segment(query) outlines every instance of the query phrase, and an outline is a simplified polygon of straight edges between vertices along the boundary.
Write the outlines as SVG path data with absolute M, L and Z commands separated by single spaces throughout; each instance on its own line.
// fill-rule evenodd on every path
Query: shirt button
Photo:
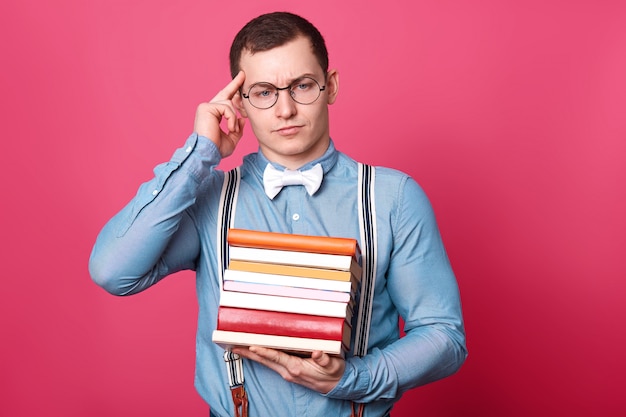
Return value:
M 153 190 L 152 195 L 155 196 L 159 193 L 159 190 L 155 190 L 157 189 Z
M 295 221 L 298 221 L 300 217 L 299 214 L 296 213 L 292 215 L 292 219 Z
M 190 153 L 192 151 L 192 147 L 190 146 L 188 146 L 185 150 L 186 153 Z

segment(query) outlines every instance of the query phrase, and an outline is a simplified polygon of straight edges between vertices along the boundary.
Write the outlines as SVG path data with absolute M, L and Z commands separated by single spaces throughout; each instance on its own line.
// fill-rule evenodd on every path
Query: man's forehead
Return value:
M 287 84 L 303 76 L 313 76 L 317 78 L 323 75 L 323 71 L 311 47 L 309 39 L 304 38 L 296 38 L 296 39 L 283 45 L 264 51 L 252 52 L 246 49 L 242 54 L 240 61 L 240 68 L 246 73 L 246 79 L 245 84 L 249 85 L 258 82 L 269 82 L 275 84 Z

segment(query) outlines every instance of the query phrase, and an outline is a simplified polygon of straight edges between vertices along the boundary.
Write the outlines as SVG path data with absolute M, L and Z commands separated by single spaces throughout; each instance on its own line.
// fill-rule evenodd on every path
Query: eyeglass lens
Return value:
M 280 90 L 288 90 L 290 95 L 294 101 L 300 104 L 310 104 L 316 101 L 325 87 L 321 87 L 317 81 L 309 77 L 302 77 L 292 83 L 289 87 L 279 88 L 270 83 L 256 83 L 250 87 L 247 97 L 251 104 L 255 107 L 262 109 L 270 108 L 278 101 L 278 95 Z

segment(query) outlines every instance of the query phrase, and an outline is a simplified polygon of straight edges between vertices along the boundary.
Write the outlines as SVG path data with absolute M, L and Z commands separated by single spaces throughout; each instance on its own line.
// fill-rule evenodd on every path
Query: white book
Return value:
M 352 309 L 348 303 L 322 300 L 296 298 L 280 296 L 228 291 L 221 291 L 219 306 L 233 307 L 303 314 L 345 318 L 350 322 L 352 315 Z
M 358 264 L 352 256 L 344 255 L 329 254 L 279 250 L 255 248 L 247 247 L 229 246 L 229 256 L 231 260 L 242 260 L 254 262 L 273 263 L 288 265 L 301 266 L 349 271 L 353 268 L 353 264 Z
M 316 289 L 349 293 L 356 290 L 357 284 L 355 280 L 349 281 L 342 281 L 284 275 L 281 275 L 226 269 L 223 276 L 224 281 L 235 281 L 262 284 L 276 285 L 290 287 Z
M 217 330 L 213 330 L 212 341 L 223 348 L 228 349 L 237 346 L 259 346 L 299 353 L 308 352 L 312 352 L 316 350 L 320 350 L 332 355 L 344 356 L 344 349 L 341 341 L 284 336 Z

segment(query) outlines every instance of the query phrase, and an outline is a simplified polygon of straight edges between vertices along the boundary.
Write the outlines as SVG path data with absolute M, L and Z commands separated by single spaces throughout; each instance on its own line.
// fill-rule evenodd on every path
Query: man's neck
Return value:
M 278 164 L 286 168 L 286 169 L 295 170 L 299 169 L 307 164 L 320 158 L 325 154 L 328 149 L 330 143 L 330 139 L 317 143 L 313 148 L 301 153 L 292 155 L 283 155 L 277 154 L 268 149 L 261 147 L 263 154 L 270 162 Z

